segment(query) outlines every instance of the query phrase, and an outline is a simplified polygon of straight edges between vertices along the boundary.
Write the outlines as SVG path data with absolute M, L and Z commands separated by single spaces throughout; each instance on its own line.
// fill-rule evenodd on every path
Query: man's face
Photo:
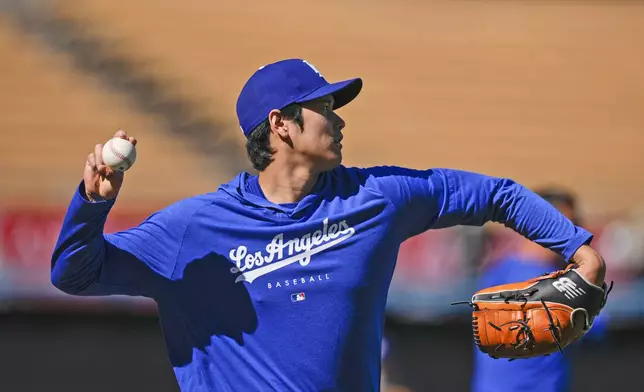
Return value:
M 306 160 L 312 163 L 320 171 L 330 170 L 341 164 L 342 160 L 342 146 L 341 141 L 343 137 L 342 131 L 346 124 L 338 115 L 333 112 L 334 101 L 332 96 L 328 95 L 319 99 L 302 103 L 302 110 L 303 128 L 290 134 L 292 145 L 294 152 L 302 156 Z

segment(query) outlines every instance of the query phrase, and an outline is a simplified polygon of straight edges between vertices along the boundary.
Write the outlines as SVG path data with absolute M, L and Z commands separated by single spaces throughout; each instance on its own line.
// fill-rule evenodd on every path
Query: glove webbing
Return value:
M 521 294 L 515 292 L 509 293 L 500 293 L 499 295 L 503 298 L 505 303 L 508 304 L 510 300 L 523 300 L 522 308 L 523 320 L 513 320 L 497 326 L 489 320 L 488 324 L 498 331 L 502 331 L 502 327 L 511 324 L 515 323 L 520 325 L 515 325 L 509 328 L 512 331 L 518 329 L 514 346 L 515 349 L 523 348 L 526 350 L 533 347 L 535 338 L 528 323 L 529 320 L 524 309 L 528 301 L 526 297 L 533 295 L 539 289 L 533 289 Z M 560 342 L 560 326 L 556 325 L 548 307 L 543 299 L 540 300 L 545 310 L 549 320 L 549 327 L 544 330 L 549 330 L 558 349 L 562 354 L 563 352 Z M 473 317 L 472 324 L 475 344 L 480 347 L 480 340 L 478 328 L 478 317 Z M 459 301 L 451 304 L 467 304 L 478 311 L 478 306 L 468 301 Z M 500 343 L 492 352 L 496 352 L 504 346 Z M 495 359 L 499 359 L 490 353 L 489 355 Z M 514 358 L 508 360 L 511 362 Z

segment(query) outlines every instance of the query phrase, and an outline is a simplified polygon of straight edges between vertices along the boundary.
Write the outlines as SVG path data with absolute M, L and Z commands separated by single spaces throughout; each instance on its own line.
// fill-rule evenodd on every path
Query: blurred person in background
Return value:
M 574 347 L 584 341 L 599 339 L 603 338 L 606 328 L 606 315 L 602 314 L 596 318 L 590 331 L 579 341 L 572 344 L 563 353 L 557 352 L 550 355 L 512 361 L 505 359 L 495 359 L 482 352 L 475 345 L 474 372 L 472 382 L 472 392 L 561 392 L 570 391 L 570 361 L 569 356 Z M 520 239 L 514 251 L 495 260 L 483 267 L 478 283 L 480 288 L 527 280 L 539 275 L 561 269 L 565 264 L 559 255 L 531 241 Z M 562 186 L 540 187 L 535 192 L 555 207 L 576 225 L 582 225 L 578 209 L 576 196 Z

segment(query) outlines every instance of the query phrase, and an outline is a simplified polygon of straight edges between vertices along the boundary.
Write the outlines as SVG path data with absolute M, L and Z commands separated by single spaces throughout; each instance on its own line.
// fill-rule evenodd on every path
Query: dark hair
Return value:
M 569 190 L 562 187 L 556 186 L 545 187 L 537 188 L 535 191 L 537 194 L 547 201 L 551 203 L 563 203 L 568 205 L 571 207 L 575 207 L 576 203 L 576 198 L 574 194 Z
M 269 120 L 267 119 L 254 128 L 247 140 L 246 145 L 247 153 L 252 165 L 257 171 L 264 171 L 272 161 L 274 152 L 270 145 L 270 127 Z M 299 104 L 292 104 L 280 110 L 284 119 L 293 121 L 303 128 L 302 109 Z
M 573 223 L 578 225 L 582 223 L 578 212 L 576 195 L 570 190 L 560 186 L 548 186 L 539 188 L 534 192 L 536 193 L 545 200 L 554 205 L 567 205 L 572 211 L 573 216 L 572 219 Z

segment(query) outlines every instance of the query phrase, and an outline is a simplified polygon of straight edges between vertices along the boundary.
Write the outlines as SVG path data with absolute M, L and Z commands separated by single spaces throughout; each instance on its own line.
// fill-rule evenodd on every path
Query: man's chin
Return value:
M 335 154 L 335 156 L 321 163 L 321 171 L 329 171 L 334 169 L 338 167 L 342 164 L 342 155 L 341 153 L 339 154 Z

